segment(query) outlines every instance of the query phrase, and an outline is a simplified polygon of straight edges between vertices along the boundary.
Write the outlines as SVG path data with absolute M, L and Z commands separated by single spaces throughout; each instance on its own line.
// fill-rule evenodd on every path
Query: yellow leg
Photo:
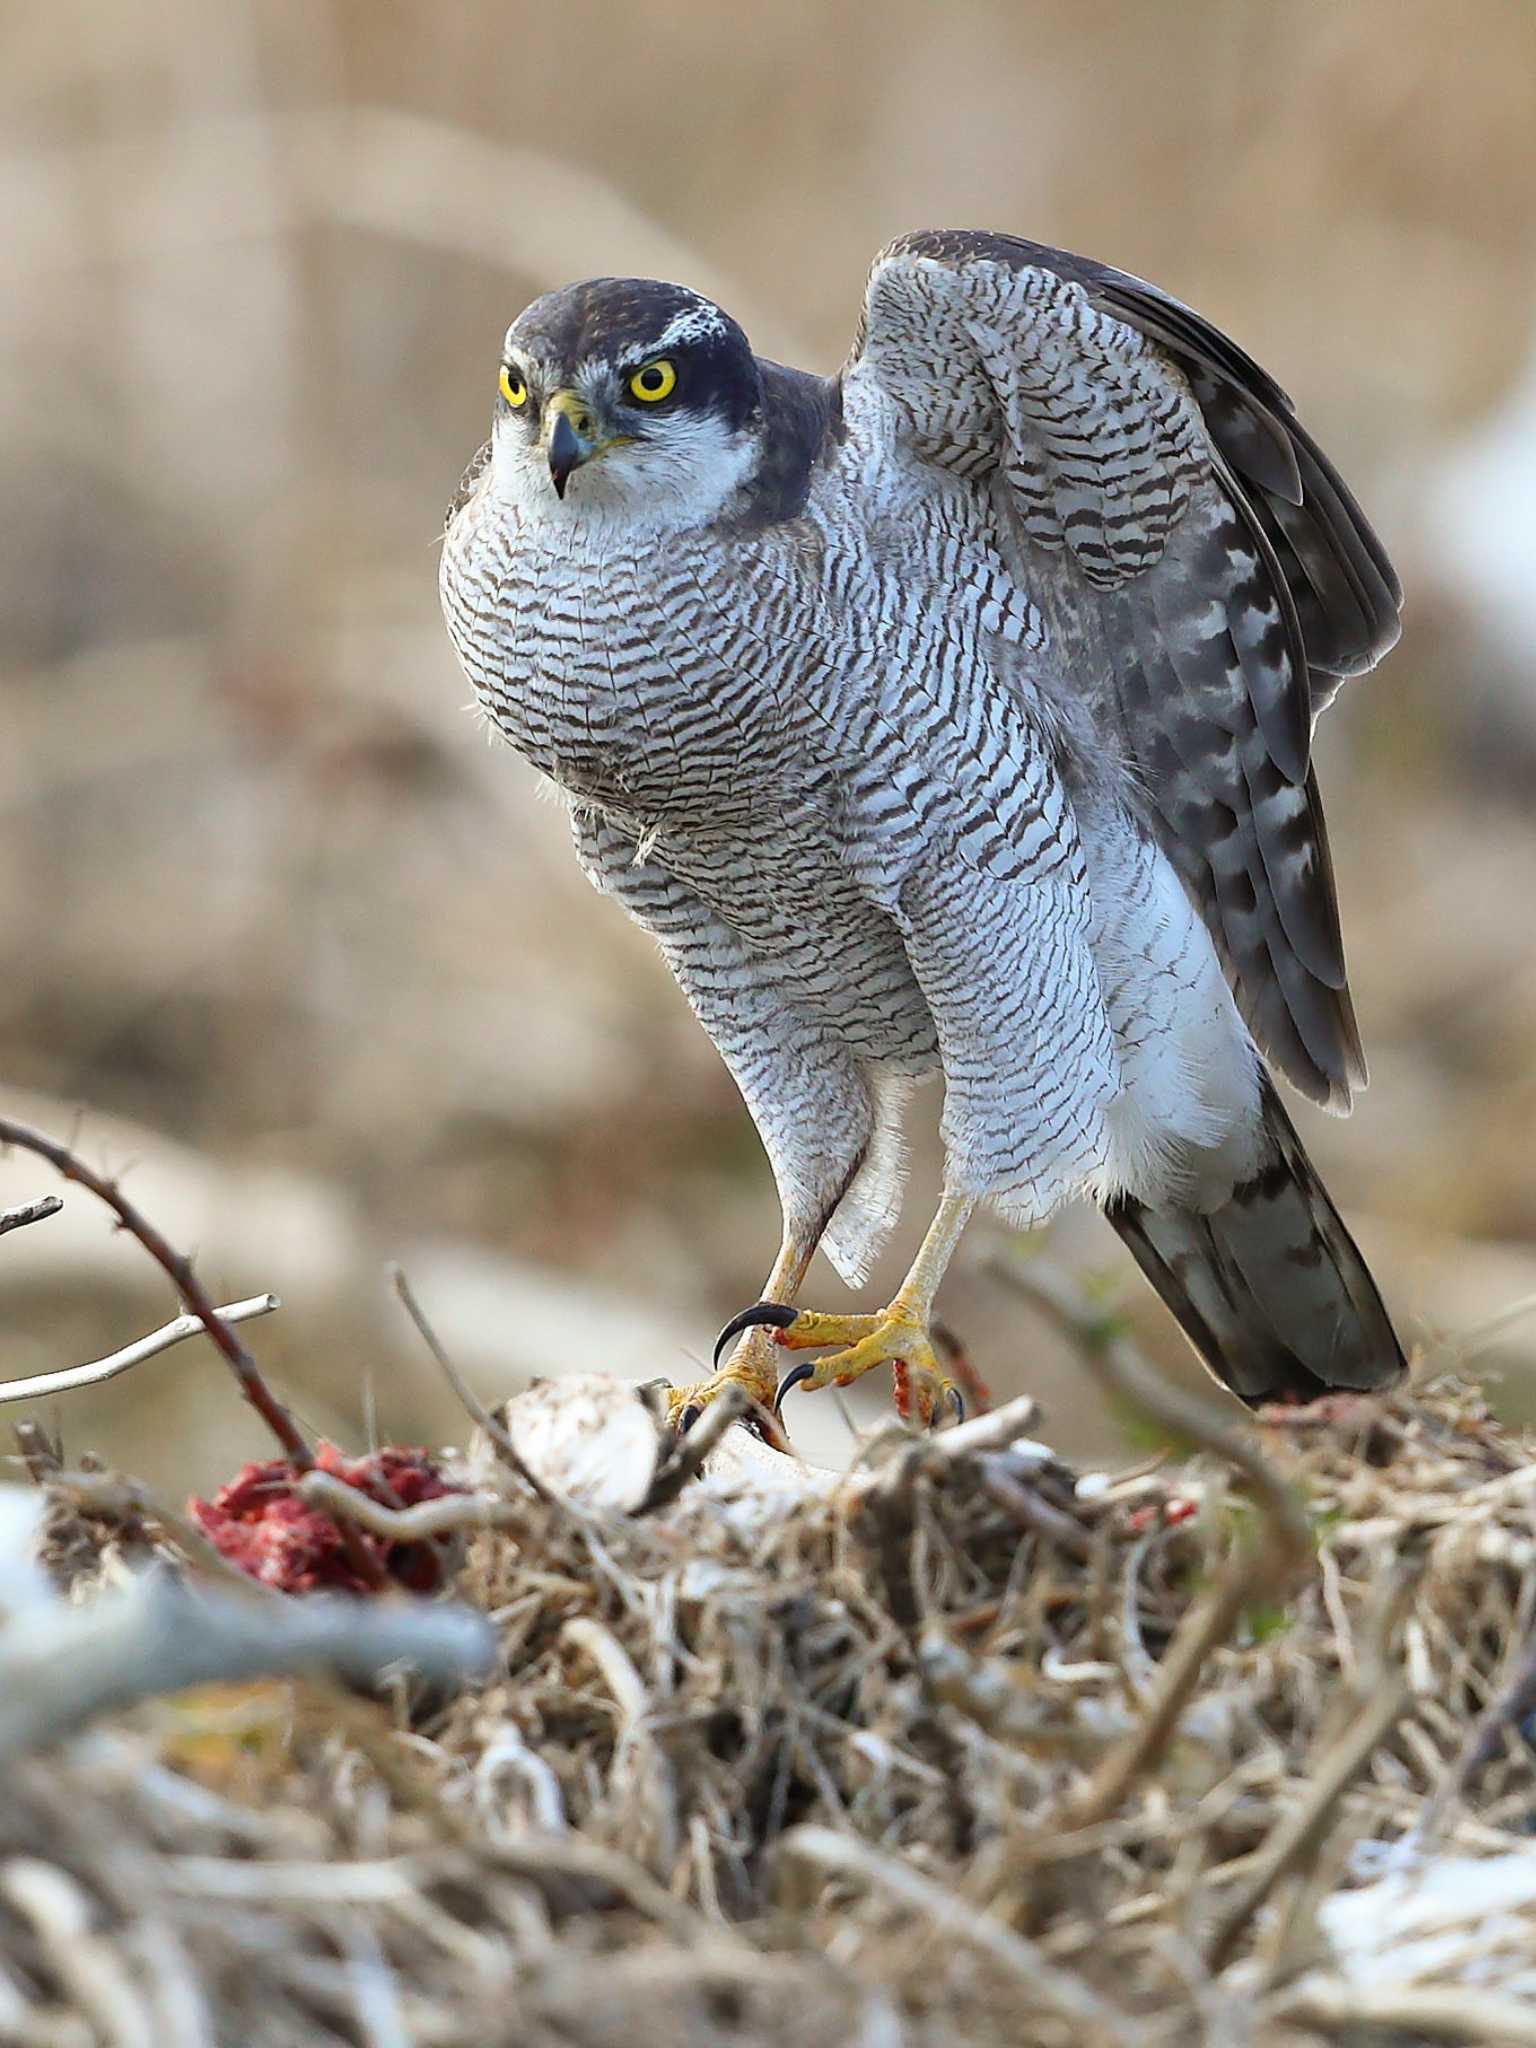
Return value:
M 959 1395 L 935 1353 L 931 1337 L 932 1303 L 975 1204 L 973 1197 L 946 1191 L 912 1266 L 891 1304 L 879 1314 L 841 1315 L 801 1311 L 767 1300 L 733 1320 L 725 1334 L 771 1326 L 774 1345 L 795 1350 L 839 1346 L 824 1358 L 795 1367 L 777 1388 L 775 1407 L 792 1386 L 846 1385 L 882 1363 L 895 1369 L 897 1406 L 927 1424 L 941 1399 L 949 1396 L 959 1408 Z
M 669 1420 L 674 1428 L 687 1428 L 726 1384 L 739 1384 L 766 1413 L 773 1414 L 778 1372 L 772 1327 L 744 1326 L 741 1338 L 724 1366 L 717 1366 L 724 1339 L 716 1348 L 717 1369 L 707 1381 L 671 1391 L 668 1398 Z M 779 1252 L 764 1287 L 761 1303 L 785 1307 L 794 1301 L 816 1250 L 816 1239 L 787 1225 Z

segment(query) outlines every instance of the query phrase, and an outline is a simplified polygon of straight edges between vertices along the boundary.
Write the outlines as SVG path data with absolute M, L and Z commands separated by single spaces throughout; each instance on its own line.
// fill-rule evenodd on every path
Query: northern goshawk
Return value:
M 1344 678 L 1370 667 L 1397 639 L 1400 584 L 1357 504 L 1271 377 L 1201 317 L 1136 277 L 1001 234 L 933 230 L 901 238 L 876 259 L 849 363 L 830 380 L 756 358 L 741 327 L 710 301 L 674 283 L 600 278 L 540 297 L 507 332 L 494 425 L 450 512 L 440 582 L 451 637 L 480 701 L 507 739 L 564 794 L 586 874 L 652 933 L 754 1115 L 783 1200 L 783 1241 L 758 1304 L 727 1327 L 741 1341 L 714 1379 L 673 1397 L 681 1421 L 729 1379 L 773 1404 L 775 1345 L 831 1351 L 784 1382 L 841 1383 L 889 1361 L 901 1401 L 929 1419 L 948 1382 L 929 1339 L 934 1289 L 977 1202 L 1029 1226 L 1080 1194 L 1100 1204 L 1211 1370 L 1248 1403 L 1390 1383 L 1403 1359 L 1374 1282 L 1285 1116 L 1268 1068 L 1336 1110 L 1364 1079 L 1311 750 L 1313 722 Z M 820 1315 L 794 1305 L 818 1243 L 850 1281 L 863 1275 L 900 1201 L 902 1101 L 913 1082 L 942 1074 L 946 1175 L 936 1219 L 898 1295 L 880 1315 Z

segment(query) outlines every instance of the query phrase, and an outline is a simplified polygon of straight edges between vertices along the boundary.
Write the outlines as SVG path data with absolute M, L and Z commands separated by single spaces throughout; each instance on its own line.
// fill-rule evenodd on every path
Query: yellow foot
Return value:
M 883 1363 L 892 1365 L 896 1408 L 903 1417 L 931 1427 L 942 1404 L 949 1403 L 957 1419 L 964 1418 L 964 1400 L 934 1350 L 928 1316 L 899 1297 L 879 1314 L 836 1315 L 794 1310 L 776 1303 L 759 1303 L 733 1319 L 721 1336 L 716 1355 L 737 1332 L 771 1328 L 775 1345 L 794 1350 L 835 1347 L 828 1356 L 798 1365 L 782 1379 L 771 1402 L 776 1413 L 789 1389 L 800 1385 L 812 1390 L 831 1384 L 845 1386 Z
M 778 1421 L 775 1405 L 777 1365 L 769 1332 L 760 1329 L 750 1331 L 729 1361 L 703 1382 L 668 1391 L 668 1421 L 673 1430 L 681 1433 L 691 1429 L 711 1403 L 729 1386 L 741 1387 L 750 1403 L 744 1418 L 765 1440 L 783 1450 L 788 1448 L 782 1425 Z M 715 1357 L 717 1364 L 722 1346 L 717 1346 Z

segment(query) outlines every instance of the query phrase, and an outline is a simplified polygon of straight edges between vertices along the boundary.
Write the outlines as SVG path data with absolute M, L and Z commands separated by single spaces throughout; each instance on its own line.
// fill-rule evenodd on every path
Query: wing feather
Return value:
M 1370 668 L 1397 639 L 1402 588 L 1365 516 L 1276 383 L 1234 343 L 1180 302 L 1128 274 L 1012 237 L 937 230 L 903 238 L 876 260 L 853 361 L 879 382 L 916 453 L 1003 499 L 1025 563 L 1110 660 L 1104 708 L 1118 725 L 1153 825 L 1214 936 L 1243 1015 L 1273 1062 L 1312 1097 L 1342 1108 L 1366 1073 L 1348 990 L 1326 829 L 1310 758 L 1313 721 L 1346 677 Z M 947 380 L 936 390 L 929 367 L 937 356 Z

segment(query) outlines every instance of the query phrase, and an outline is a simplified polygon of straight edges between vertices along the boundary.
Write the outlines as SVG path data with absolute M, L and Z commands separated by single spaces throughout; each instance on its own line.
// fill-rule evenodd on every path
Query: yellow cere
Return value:
M 666 398 L 674 390 L 677 380 L 675 368 L 669 360 L 659 359 L 640 367 L 629 380 L 629 390 L 636 399 L 646 403 L 656 403 Z
M 504 366 L 500 371 L 499 387 L 502 396 L 511 407 L 519 408 L 525 404 L 528 395 L 526 383 L 518 373 Z

